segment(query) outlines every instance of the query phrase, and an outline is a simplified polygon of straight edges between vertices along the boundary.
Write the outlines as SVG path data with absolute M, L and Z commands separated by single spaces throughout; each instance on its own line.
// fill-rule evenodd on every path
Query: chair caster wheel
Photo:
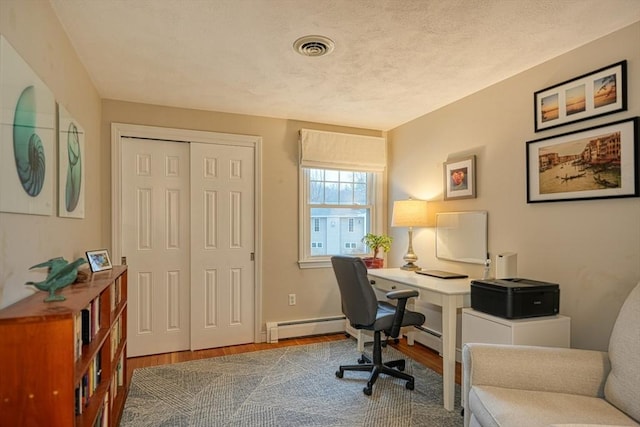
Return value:
M 365 357 L 360 357 L 360 359 L 359 357 L 357 361 L 358 363 L 359 364 L 363 364 L 367 361 L 363 358 Z
M 405 363 L 403 363 L 397 366 L 397 368 L 398 370 L 402 372 L 403 371 L 405 370 Z
M 368 396 L 371 396 L 372 392 L 372 387 L 371 387 L 368 386 L 363 389 L 363 393 Z
M 412 381 L 408 381 L 406 384 L 406 389 L 410 390 L 414 390 L 415 386 L 414 382 Z
M 395 338 L 394 341 L 395 344 L 398 344 L 399 342 L 399 338 Z
M 335 372 L 336 377 L 339 378 L 343 378 L 344 372 L 341 370 L 339 370 Z

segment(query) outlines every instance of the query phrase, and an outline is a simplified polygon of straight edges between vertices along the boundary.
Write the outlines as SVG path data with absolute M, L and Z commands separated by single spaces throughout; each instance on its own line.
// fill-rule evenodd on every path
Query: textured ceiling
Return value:
M 49 0 L 102 98 L 198 109 L 302 120 L 383 130 L 388 130 L 632 23 L 640 20 L 640 0 L 127 0 Z M 335 51 L 326 57 L 302 57 L 291 46 L 298 37 L 316 33 L 335 40 Z

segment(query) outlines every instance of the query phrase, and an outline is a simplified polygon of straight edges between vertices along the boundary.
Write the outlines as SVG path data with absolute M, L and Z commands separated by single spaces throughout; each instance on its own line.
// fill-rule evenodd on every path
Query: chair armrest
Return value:
M 598 397 L 604 397 L 604 385 L 610 369 L 610 364 L 607 352 L 563 348 L 501 345 L 469 343 L 463 347 L 463 384 L 465 397 L 473 385 L 488 385 L 506 388 L 566 393 Z
M 386 294 L 387 299 L 407 299 L 413 297 L 417 297 L 419 294 L 419 292 L 415 290 L 405 289 L 407 290 L 397 290 L 391 291 Z
M 398 337 L 403 320 L 407 302 L 409 298 L 418 296 L 420 294 L 415 290 L 406 289 L 408 290 L 397 290 L 388 292 L 385 296 L 389 299 L 393 299 L 397 300 L 395 312 L 391 327 L 386 333 L 390 336 L 394 338 Z

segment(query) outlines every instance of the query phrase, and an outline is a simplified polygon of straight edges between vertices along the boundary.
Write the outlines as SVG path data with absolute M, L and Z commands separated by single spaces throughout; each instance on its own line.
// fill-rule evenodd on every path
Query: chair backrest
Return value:
M 619 313 L 612 332 L 609 344 L 609 357 L 611 364 L 611 369 L 605 385 L 605 399 L 629 415 L 637 421 L 640 421 L 640 406 L 637 401 L 640 393 L 640 282 L 628 296 Z
M 362 259 L 356 257 L 338 256 L 333 256 L 331 260 L 333 268 L 339 286 L 342 302 L 342 311 L 354 327 L 361 326 L 370 326 L 375 322 L 377 310 L 377 298 L 367 276 L 367 269 Z

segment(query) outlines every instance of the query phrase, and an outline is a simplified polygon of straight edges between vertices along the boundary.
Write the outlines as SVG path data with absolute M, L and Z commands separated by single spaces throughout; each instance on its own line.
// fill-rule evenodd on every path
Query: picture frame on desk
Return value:
M 86 252 L 87 259 L 89 263 L 92 272 L 98 272 L 113 269 L 112 264 L 110 259 L 109 254 L 107 249 L 102 249 L 98 250 L 94 250 Z

